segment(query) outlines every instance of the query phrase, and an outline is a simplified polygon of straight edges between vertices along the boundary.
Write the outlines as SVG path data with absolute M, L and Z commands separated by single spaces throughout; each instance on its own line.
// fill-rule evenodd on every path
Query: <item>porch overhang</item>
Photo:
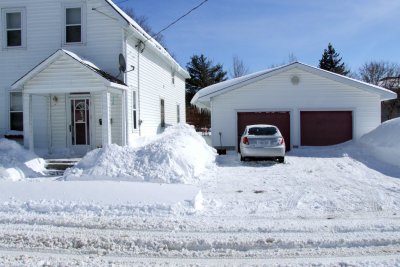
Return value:
M 11 86 L 11 90 L 21 90 L 25 93 L 30 94 L 55 94 L 64 93 L 97 92 L 104 91 L 108 88 L 120 90 L 128 90 L 129 88 L 124 82 L 100 69 L 95 65 L 89 61 L 85 60 L 73 53 L 65 50 L 59 50 L 40 63 L 22 77 Z M 79 80 L 82 76 L 96 82 L 96 84 L 101 86 L 79 86 Z M 25 86 L 37 78 L 42 74 L 41 81 L 45 86 Z M 63 60 L 69 64 L 63 64 L 63 68 L 55 68 L 51 70 L 52 65 Z M 68 77 L 68 79 L 62 79 L 58 82 L 56 77 L 63 77 L 76 74 L 79 73 L 79 77 Z M 53 76 L 46 75 L 46 69 L 49 73 Z M 50 84 L 54 86 L 49 86 Z

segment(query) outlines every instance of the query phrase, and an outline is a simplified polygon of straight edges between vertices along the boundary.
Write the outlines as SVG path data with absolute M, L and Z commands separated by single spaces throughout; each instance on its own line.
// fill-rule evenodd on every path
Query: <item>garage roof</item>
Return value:
M 382 101 L 387 100 L 394 99 L 398 96 L 393 92 L 387 89 L 344 76 L 299 62 L 295 62 L 286 65 L 258 72 L 222 82 L 209 86 L 198 91 L 191 101 L 191 103 L 201 108 L 210 109 L 210 102 L 212 97 L 220 95 L 258 81 L 287 71 L 296 68 L 342 83 L 372 93 L 379 95 Z

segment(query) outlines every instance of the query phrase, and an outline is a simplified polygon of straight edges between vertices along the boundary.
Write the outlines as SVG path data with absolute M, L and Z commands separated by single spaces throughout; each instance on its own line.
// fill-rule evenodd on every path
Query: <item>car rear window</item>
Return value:
M 249 135 L 273 135 L 277 133 L 277 129 L 274 127 L 253 127 L 249 129 L 248 132 Z

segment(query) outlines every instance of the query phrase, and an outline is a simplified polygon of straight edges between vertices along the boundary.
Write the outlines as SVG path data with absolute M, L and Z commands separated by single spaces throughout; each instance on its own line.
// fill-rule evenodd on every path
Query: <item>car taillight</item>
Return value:
M 282 138 L 280 138 L 279 142 L 281 145 L 285 143 L 283 136 Z
M 243 140 L 243 144 L 249 145 L 249 142 L 248 137 L 244 137 Z

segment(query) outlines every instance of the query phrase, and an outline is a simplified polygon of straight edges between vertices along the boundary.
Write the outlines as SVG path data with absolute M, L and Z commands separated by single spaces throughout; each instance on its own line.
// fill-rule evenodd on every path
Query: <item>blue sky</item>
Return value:
M 222 63 L 228 72 L 232 66 L 232 56 L 237 55 L 248 66 L 251 72 L 288 62 L 289 54 L 293 53 L 297 60 L 312 65 L 317 66 L 323 51 L 330 41 L 341 55 L 344 62 L 355 72 L 363 63 L 373 60 L 382 60 L 400 63 L 400 0 L 353 0 L 349 1 L 305 0 L 301 1 L 289 0 L 276 1 L 268 0 L 209 0 L 206 4 L 163 33 L 169 50 L 174 54 L 180 64 L 184 67 L 192 55 L 202 53 L 216 63 Z M 132 7 L 137 14 L 147 16 L 150 24 L 154 31 L 158 31 L 202 1 L 202 0 L 129 0 L 120 4 L 121 7 Z M 113 0 L 117 3 L 122 1 Z

